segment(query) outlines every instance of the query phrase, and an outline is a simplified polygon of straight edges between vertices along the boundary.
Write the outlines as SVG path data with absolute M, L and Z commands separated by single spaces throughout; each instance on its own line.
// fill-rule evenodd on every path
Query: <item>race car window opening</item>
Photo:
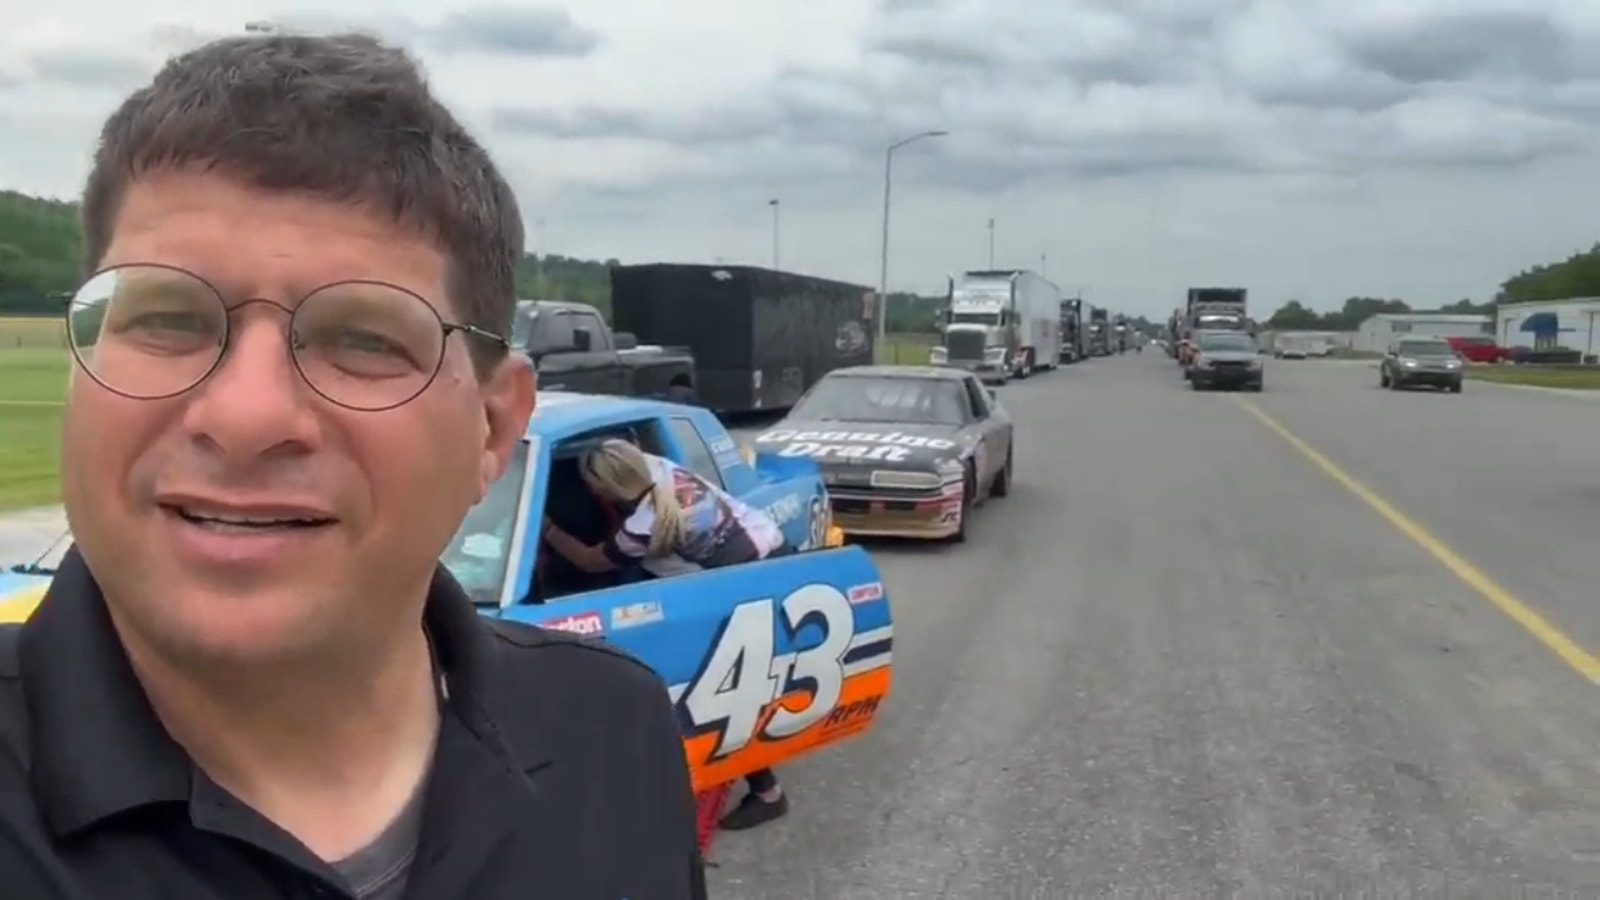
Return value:
M 490 487 L 484 498 L 470 509 L 440 560 L 477 606 L 504 606 L 512 573 L 511 560 L 520 558 L 528 516 L 523 515 L 523 508 L 529 501 L 529 483 L 534 469 L 528 465 L 530 455 L 528 443 L 520 442 L 515 448 L 505 471 Z
M 792 409 L 791 418 L 798 420 L 919 424 L 938 424 L 956 426 L 965 424 L 965 410 L 960 394 L 961 386 L 951 379 L 919 378 L 897 378 L 825 377 Z
M 616 525 L 585 484 L 579 471 L 579 461 L 584 451 L 608 439 L 621 439 L 634 444 L 649 454 L 671 458 L 664 446 L 660 422 L 654 418 L 605 426 L 564 439 L 552 447 L 544 506 L 539 519 L 547 516 L 564 531 L 582 543 L 592 545 L 604 542 L 615 532 Z M 540 575 L 531 587 L 526 603 L 545 603 L 618 585 L 623 573 L 616 570 L 603 573 L 584 573 L 546 545 L 538 547 L 538 570 Z
M 970 402 L 975 420 L 987 419 L 991 412 L 987 397 L 982 387 L 976 379 L 971 377 L 963 379 L 963 383 Z
M 726 488 L 721 471 L 704 439 L 698 429 L 690 419 L 682 417 L 672 417 L 666 421 L 672 438 L 677 443 L 682 454 L 682 465 L 719 488 Z

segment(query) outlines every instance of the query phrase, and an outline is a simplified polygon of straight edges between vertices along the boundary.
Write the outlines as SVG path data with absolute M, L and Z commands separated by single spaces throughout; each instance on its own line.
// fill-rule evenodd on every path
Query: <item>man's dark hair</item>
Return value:
M 504 336 L 510 332 L 515 304 L 515 272 L 524 248 L 524 230 L 514 193 L 483 148 L 434 96 L 418 66 L 406 52 L 365 34 L 322 35 L 257 35 L 220 39 L 169 60 L 149 85 L 132 94 L 105 123 L 83 196 L 82 213 L 87 268 L 98 267 L 108 246 L 115 217 L 131 180 L 148 171 L 195 166 L 216 170 L 267 190 L 305 192 L 374 207 L 438 243 L 449 260 L 451 297 L 466 322 Z M 473 356 L 481 374 L 505 353 L 485 341 L 473 341 Z

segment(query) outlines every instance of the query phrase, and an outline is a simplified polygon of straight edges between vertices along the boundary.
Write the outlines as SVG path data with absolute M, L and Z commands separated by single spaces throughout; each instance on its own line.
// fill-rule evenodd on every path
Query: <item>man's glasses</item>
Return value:
M 319 287 L 291 308 L 263 299 L 246 300 L 229 307 L 219 292 L 201 277 L 179 268 L 155 264 L 130 264 L 105 269 L 92 276 L 73 296 L 66 311 L 70 349 L 85 372 L 105 389 L 129 398 L 154 400 L 177 396 L 199 385 L 219 367 L 231 342 L 233 312 L 251 303 L 264 303 L 288 312 L 287 344 L 294 367 L 315 392 L 336 405 L 359 411 L 381 411 L 399 407 L 425 392 L 440 371 L 450 333 L 461 332 L 508 348 L 504 337 L 471 325 L 445 322 L 431 304 L 404 288 L 376 281 L 347 281 Z

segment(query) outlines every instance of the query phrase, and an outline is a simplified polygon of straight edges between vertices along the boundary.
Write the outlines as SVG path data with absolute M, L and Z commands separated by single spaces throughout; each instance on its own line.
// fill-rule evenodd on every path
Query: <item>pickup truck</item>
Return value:
M 581 303 L 541 300 L 519 300 L 514 319 L 511 342 L 514 350 L 529 356 L 536 365 L 541 389 L 669 400 L 673 402 L 695 404 L 698 399 L 695 359 L 686 347 L 640 346 L 634 334 L 613 331 L 596 308 Z

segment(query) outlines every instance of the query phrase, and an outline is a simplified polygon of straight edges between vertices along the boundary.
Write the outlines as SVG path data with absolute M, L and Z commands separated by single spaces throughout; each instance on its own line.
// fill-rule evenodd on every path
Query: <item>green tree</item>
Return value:
M 1572 254 L 1565 260 L 1533 266 L 1507 279 L 1502 285 L 1496 300 L 1501 303 L 1523 303 L 1586 297 L 1600 297 L 1600 242 L 1588 250 Z

